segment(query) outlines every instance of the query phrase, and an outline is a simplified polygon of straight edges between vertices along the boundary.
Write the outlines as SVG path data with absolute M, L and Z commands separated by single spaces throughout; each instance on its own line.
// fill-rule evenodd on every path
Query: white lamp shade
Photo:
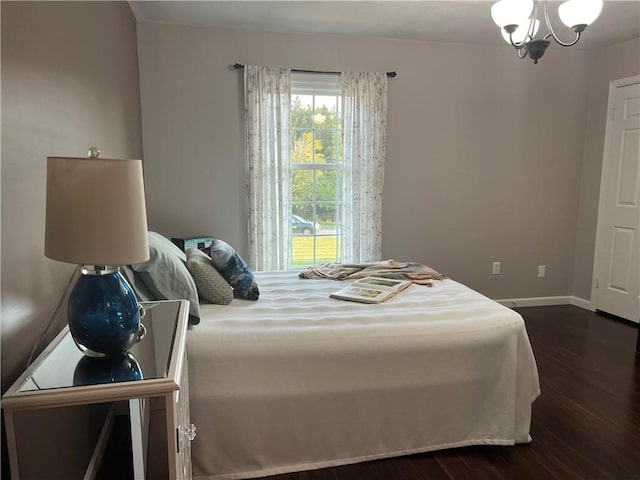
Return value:
M 558 13 L 561 20 L 566 26 L 571 28 L 577 25 L 589 25 L 597 19 L 603 7 L 603 0 L 570 0 L 558 6 Z
M 511 37 L 514 43 L 519 44 L 535 36 L 539 28 L 540 22 L 535 18 L 533 28 L 533 32 L 529 36 L 530 19 L 525 23 L 519 25 L 517 29 L 513 32 Z M 504 39 L 507 43 L 511 44 L 510 37 L 509 33 L 502 29 L 501 32 Z
M 64 262 L 91 265 L 122 265 L 146 261 L 149 257 L 146 211 L 142 164 L 141 160 L 126 160 L 94 158 L 47 157 L 46 225 L 45 230 L 45 256 Z
M 507 25 L 521 25 L 530 17 L 533 9 L 533 0 L 500 0 L 492 5 L 491 10 L 491 15 L 494 22 L 501 28 Z

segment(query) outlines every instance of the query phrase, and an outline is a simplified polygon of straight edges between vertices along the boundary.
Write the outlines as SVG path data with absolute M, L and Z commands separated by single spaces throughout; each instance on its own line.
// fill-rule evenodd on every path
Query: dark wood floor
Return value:
M 533 440 L 532 444 L 512 447 L 475 447 L 456 449 L 305 472 L 266 477 L 270 480 L 526 480 L 605 480 L 640 480 L 640 355 L 635 355 L 637 326 L 622 322 L 572 306 L 517 308 L 525 320 L 539 369 L 542 394 L 534 403 L 531 433 Z

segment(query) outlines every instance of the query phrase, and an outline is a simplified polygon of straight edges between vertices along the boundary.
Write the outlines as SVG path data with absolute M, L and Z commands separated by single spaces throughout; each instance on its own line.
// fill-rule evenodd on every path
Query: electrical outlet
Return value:
M 538 268 L 538 278 L 542 278 L 545 277 L 546 273 L 546 266 L 544 265 L 539 265 Z
M 495 275 L 497 275 L 501 273 L 501 263 L 499 262 L 493 262 L 493 266 L 492 273 Z

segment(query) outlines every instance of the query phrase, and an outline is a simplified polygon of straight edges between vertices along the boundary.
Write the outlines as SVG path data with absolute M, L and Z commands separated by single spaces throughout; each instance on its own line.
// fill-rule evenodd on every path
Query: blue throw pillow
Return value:
M 223 277 L 234 289 L 234 296 L 251 300 L 257 300 L 259 297 L 259 290 L 254 275 L 240 255 L 227 243 L 216 238 L 211 246 L 210 256 L 213 264 L 218 271 Z

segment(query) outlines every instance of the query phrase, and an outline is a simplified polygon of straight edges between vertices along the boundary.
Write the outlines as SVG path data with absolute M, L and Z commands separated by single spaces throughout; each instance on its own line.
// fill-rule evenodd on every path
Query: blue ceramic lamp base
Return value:
M 82 274 L 73 289 L 68 300 L 68 322 L 71 334 L 79 349 L 88 357 L 117 357 L 143 338 L 146 331 L 141 321 L 144 311 L 138 302 L 132 289 L 115 266 L 97 266 L 83 265 L 81 269 Z

